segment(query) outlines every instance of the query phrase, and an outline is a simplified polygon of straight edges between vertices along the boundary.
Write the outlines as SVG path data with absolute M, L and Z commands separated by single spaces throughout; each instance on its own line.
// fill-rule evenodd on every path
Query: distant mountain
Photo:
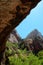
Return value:
M 24 49 L 26 48 L 29 52 L 29 50 L 36 54 L 41 50 L 43 50 L 43 37 L 41 33 L 36 29 L 34 30 L 32 32 L 31 31 L 29 35 L 28 33 L 28 35 L 25 39 L 21 39 L 20 35 L 18 34 L 16 30 L 13 30 L 8 39 L 10 42 L 14 43 L 18 43 L 19 47 L 19 48 Z
M 23 49 L 26 48 L 27 50 L 31 50 L 33 53 L 37 54 L 40 50 L 43 50 L 43 37 L 40 32 L 36 29 L 31 32 L 30 33 L 21 43 L 19 46 L 21 46 L 19 47 Z
M 43 37 L 40 32 L 36 29 L 31 32 L 30 33 L 26 38 L 27 39 L 33 39 L 33 41 L 35 37 L 41 37 L 39 38 L 43 39 Z
M 8 40 L 13 43 L 19 43 L 21 41 L 21 37 L 20 36 L 15 29 L 10 33 Z

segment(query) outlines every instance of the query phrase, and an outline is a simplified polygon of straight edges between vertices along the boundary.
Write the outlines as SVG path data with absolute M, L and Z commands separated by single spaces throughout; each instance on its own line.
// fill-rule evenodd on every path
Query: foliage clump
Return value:
M 43 50 L 41 51 L 36 55 L 35 55 L 31 52 L 26 51 L 26 49 L 22 50 L 17 48 L 19 47 L 15 45 L 17 44 L 10 44 L 12 45 L 6 44 L 11 47 L 8 48 L 10 49 L 6 51 L 8 51 L 7 54 L 12 54 L 9 56 L 8 57 L 10 64 L 8 65 L 43 65 Z M 14 52 L 13 53 L 13 54 L 10 53 Z M 15 48 L 16 46 L 16 50 Z M 12 51 L 12 49 L 13 49 L 13 50 Z

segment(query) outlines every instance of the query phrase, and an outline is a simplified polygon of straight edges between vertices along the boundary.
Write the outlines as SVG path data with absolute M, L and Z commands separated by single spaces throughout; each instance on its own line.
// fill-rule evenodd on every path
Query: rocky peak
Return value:
M 20 46 L 22 49 L 26 48 L 27 50 L 31 50 L 32 52 L 36 54 L 41 50 L 43 50 L 43 37 L 40 32 L 36 29 L 32 31 L 23 41 L 20 45 Z M 24 47 L 21 46 L 25 45 L 24 46 Z
M 26 38 L 27 39 L 33 39 L 33 41 L 35 37 L 41 37 L 39 38 L 43 39 L 43 37 L 40 32 L 36 29 L 31 32 L 30 33 Z

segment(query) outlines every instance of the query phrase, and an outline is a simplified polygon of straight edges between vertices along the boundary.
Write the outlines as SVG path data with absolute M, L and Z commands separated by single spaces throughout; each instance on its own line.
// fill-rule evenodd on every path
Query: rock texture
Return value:
M 12 30 L 14 28 L 27 16 L 30 12 L 30 10 L 34 8 L 38 3 L 40 0 L 0 0 L 0 50 L 1 48 L 0 52 L 0 62 L 2 57 L 1 56 L 2 56 L 5 49 L 6 43 L 5 43 L 8 37 L 8 36 Z M 1 65 L 1 64 L 0 63 L 0 65 Z
M 43 37 L 40 32 L 36 29 L 34 30 L 23 40 L 19 46 L 21 46 L 19 47 L 23 49 L 26 48 L 29 52 L 29 50 L 33 52 L 35 54 L 36 54 L 41 50 L 43 50 Z
M 32 33 L 31 31 L 29 35 L 27 35 L 26 39 L 33 39 L 34 41 L 34 38 L 39 37 L 42 39 L 43 39 L 43 35 L 36 29 L 32 31 Z
M 15 29 L 10 33 L 8 40 L 9 41 L 13 43 L 20 43 L 21 39 L 22 40 L 20 36 Z

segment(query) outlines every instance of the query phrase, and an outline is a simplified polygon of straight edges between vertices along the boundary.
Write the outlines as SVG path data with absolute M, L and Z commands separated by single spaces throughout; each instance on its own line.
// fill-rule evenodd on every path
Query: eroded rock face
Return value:
M 1 48 L 0 53 L 0 57 L 1 55 L 1 53 L 4 52 L 5 48 L 5 43 L 7 39 L 8 36 L 12 30 L 14 28 L 27 16 L 30 12 L 31 9 L 35 7 L 40 0 L 33 0 L 35 1 L 31 0 L 0 0 L 0 50 Z M 1 56 L 0 58 L 1 60 Z
M 10 33 L 10 34 L 8 38 L 8 42 L 9 41 L 13 43 L 18 43 L 22 40 L 20 36 L 15 29 Z
M 40 51 L 43 50 L 43 35 L 41 35 L 41 33 L 36 29 L 31 32 L 30 33 L 24 40 L 23 39 L 19 46 L 21 47 L 19 48 L 25 49 L 25 47 L 28 51 L 32 51 L 35 55 L 36 54 Z

